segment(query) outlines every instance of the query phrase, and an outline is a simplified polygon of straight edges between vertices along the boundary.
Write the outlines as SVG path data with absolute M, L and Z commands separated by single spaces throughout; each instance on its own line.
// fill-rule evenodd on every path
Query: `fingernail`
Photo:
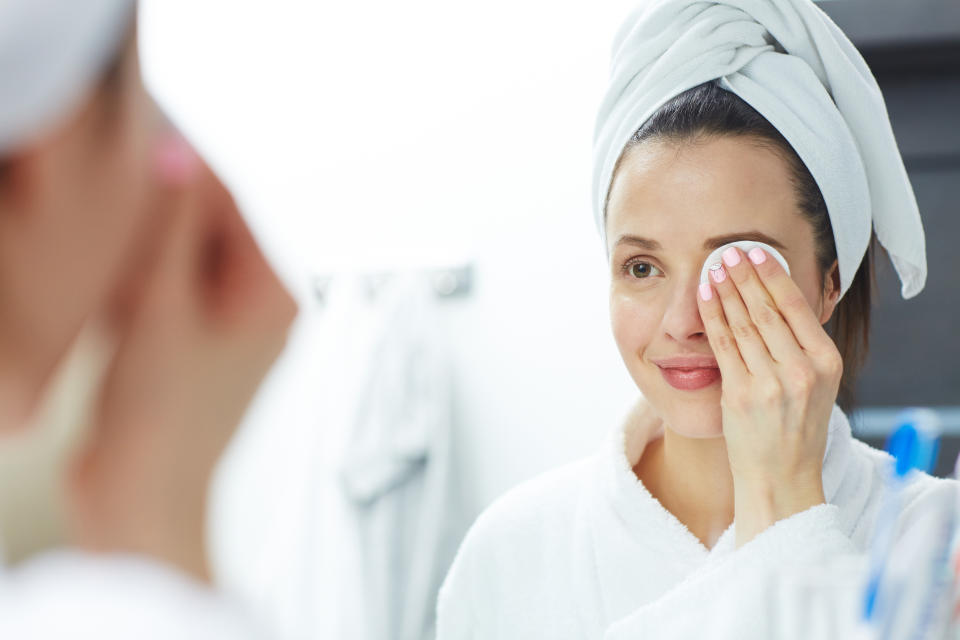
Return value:
M 763 263 L 766 259 L 766 254 L 762 249 L 758 247 L 754 247 L 749 251 L 748 255 L 751 261 L 755 264 L 759 264 Z
M 699 286 L 699 292 L 702 300 L 707 301 L 712 298 L 712 286 L 708 283 L 701 283 Z
M 159 142 L 155 151 L 155 166 L 160 179 L 165 183 L 171 185 L 181 185 L 190 181 L 194 175 L 199 165 L 199 160 L 194 150 L 184 138 L 177 134 L 171 134 L 166 136 Z
M 741 259 L 739 253 L 735 247 L 730 247 L 724 251 L 722 255 L 723 260 L 727 265 L 732 267 L 739 263 Z
M 726 273 L 724 269 L 722 264 L 716 263 L 709 268 L 710 274 L 712 279 L 717 283 L 723 282 L 726 278 Z

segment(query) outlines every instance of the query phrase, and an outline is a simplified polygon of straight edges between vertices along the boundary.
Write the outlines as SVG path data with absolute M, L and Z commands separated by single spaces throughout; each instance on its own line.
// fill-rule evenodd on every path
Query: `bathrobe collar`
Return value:
M 733 550 L 733 525 L 724 532 L 712 550 L 708 551 L 688 529 L 653 497 L 632 470 L 647 442 L 659 435 L 659 431 L 640 432 L 641 427 L 626 420 L 614 430 L 607 443 L 605 454 L 598 457 L 603 468 L 606 493 L 614 509 L 627 525 L 649 533 L 652 518 L 664 527 L 685 551 L 701 550 L 704 558 L 708 555 Z M 827 503 L 832 502 L 843 480 L 846 463 L 850 458 L 851 429 L 848 419 L 838 405 L 834 404 L 830 418 L 823 468 L 823 487 Z
M 603 629 L 638 603 L 656 597 L 666 585 L 679 583 L 709 563 L 718 561 L 736 550 L 733 525 L 722 534 L 713 548 L 708 550 L 680 521 L 656 500 L 634 474 L 632 468 L 646 443 L 659 432 L 639 433 L 636 426 L 628 420 L 613 430 L 604 446 L 594 458 L 592 489 L 585 492 L 580 508 L 582 514 L 580 536 L 593 550 L 589 561 L 582 562 L 575 570 L 582 602 L 581 611 L 585 634 Z M 870 483 L 863 480 L 870 471 L 852 450 L 853 444 L 849 420 L 835 403 L 831 413 L 823 471 L 824 494 L 828 503 L 832 503 L 844 484 L 844 501 L 840 511 L 841 526 L 849 536 L 868 497 Z

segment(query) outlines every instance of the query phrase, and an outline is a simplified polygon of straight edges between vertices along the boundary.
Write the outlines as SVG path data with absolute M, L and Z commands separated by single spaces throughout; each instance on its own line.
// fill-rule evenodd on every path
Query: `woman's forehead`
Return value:
M 610 248 L 615 247 L 625 237 L 640 237 L 654 240 L 664 248 L 708 247 L 720 238 L 755 239 L 787 250 L 812 232 L 799 210 L 795 188 L 788 163 L 774 151 L 742 138 L 717 137 L 692 144 L 644 143 L 625 154 L 612 185 L 607 210 L 606 232 Z

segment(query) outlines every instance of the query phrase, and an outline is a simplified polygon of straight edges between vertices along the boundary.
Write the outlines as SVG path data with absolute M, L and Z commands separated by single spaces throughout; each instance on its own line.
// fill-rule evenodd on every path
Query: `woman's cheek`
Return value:
M 660 323 L 660 314 L 655 301 L 643 299 L 642 293 L 628 290 L 624 287 L 615 284 L 611 290 L 611 321 L 614 338 L 625 364 L 634 373 L 633 369 L 644 356 L 648 346 L 653 340 L 656 330 Z

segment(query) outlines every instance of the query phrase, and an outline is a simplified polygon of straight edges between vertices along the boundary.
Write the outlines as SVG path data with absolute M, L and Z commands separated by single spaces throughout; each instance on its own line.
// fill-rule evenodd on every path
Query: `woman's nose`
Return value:
M 663 329 L 671 337 L 680 342 L 699 339 L 706 340 L 706 335 L 696 298 L 699 282 L 698 278 L 690 278 L 690 282 L 684 284 L 673 292 L 664 313 L 663 321 Z

